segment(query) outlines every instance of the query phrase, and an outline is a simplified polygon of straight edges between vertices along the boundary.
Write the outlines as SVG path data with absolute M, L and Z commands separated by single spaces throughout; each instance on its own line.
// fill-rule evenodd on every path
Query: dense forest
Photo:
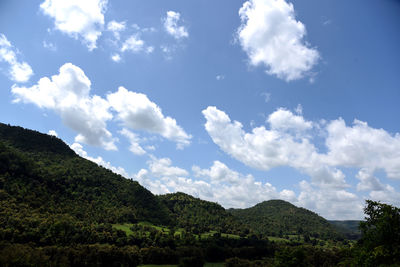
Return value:
M 261 203 L 252 208 L 241 210 L 226 210 L 218 204 L 206 201 L 181 193 L 156 196 L 134 181 L 127 179 L 78 156 L 60 139 L 23 128 L 0 124 L 0 266 L 136 266 L 142 264 L 174 264 L 182 266 L 202 266 L 206 262 L 217 262 L 226 266 L 380 266 L 400 264 L 400 212 L 398 208 L 373 201 L 367 201 L 365 210 L 366 220 L 360 223 L 361 238 L 357 242 L 349 241 L 324 219 L 309 211 L 278 200 Z
M 342 235 L 338 233 L 336 229 L 325 219 L 310 211 L 303 208 L 299 208 L 286 201 L 280 200 L 270 200 L 258 204 L 253 207 L 245 209 L 231 209 L 229 210 L 235 217 L 239 221 L 247 225 L 257 233 L 267 236 L 277 236 L 281 237 L 285 235 L 301 235 L 324 239 L 343 239 Z

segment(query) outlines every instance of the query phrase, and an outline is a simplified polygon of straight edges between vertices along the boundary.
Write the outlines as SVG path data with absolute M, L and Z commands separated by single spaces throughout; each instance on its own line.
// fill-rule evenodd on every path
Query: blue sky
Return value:
M 0 121 L 56 135 L 82 156 L 140 183 L 156 194 L 181 191 L 219 203 L 225 207 L 248 207 L 265 200 L 280 198 L 312 210 L 329 219 L 361 219 L 365 199 L 373 199 L 400 206 L 400 132 L 398 115 L 400 111 L 400 67 L 399 2 L 394 0 L 374 1 L 287 1 L 283 0 L 215 1 L 61 1 L 57 0 L 21 1 L 6 0 L 0 2 Z

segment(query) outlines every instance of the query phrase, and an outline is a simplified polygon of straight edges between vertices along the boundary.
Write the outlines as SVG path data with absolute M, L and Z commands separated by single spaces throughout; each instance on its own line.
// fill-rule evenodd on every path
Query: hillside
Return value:
M 89 240 L 96 241 L 104 230 L 97 229 L 102 224 L 124 222 L 135 222 L 139 220 L 144 220 L 157 224 L 170 224 L 170 214 L 167 208 L 150 192 L 134 181 L 126 179 L 92 162 L 78 156 L 64 143 L 58 138 L 22 128 L 0 124 L 0 236 L 2 240 L 16 241 L 20 240 L 51 244 L 59 243 L 61 237 L 63 243 L 68 243 L 75 238 L 65 232 L 79 232 Z M 51 229 L 56 224 L 61 224 L 60 229 Z
M 359 228 L 360 224 L 361 221 L 357 220 L 329 220 L 328 222 L 332 224 L 337 230 L 339 232 L 345 235 L 346 238 L 351 239 L 359 239 L 361 236 L 361 232 Z
M 332 238 L 340 238 L 340 236 L 334 228 L 328 221 L 314 213 L 306 209 L 297 207 L 288 202 L 281 200 L 270 200 L 258 204 L 250 208 L 244 209 L 230 209 L 229 211 L 241 222 L 249 226 L 257 233 L 270 236 L 278 236 L 294 234 L 306 235 L 325 239 Z
M 211 230 L 224 233 L 240 235 L 244 235 L 249 233 L 249 229 L 242 224 L 238 222 L 238 220 L 217 203 L 202 200 L 186 194 L 179 192 L 159 196 L 159 198 L 168 208 L 172 214 L 174 223 L 175 221 L 178 228 L 184 228 L 192 232 L 201 233 L 207 232 Z

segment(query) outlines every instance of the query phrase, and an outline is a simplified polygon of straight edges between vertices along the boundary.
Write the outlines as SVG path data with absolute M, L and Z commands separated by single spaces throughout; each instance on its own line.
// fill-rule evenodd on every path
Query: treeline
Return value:
M 345 236 L 340 233 L 326 220 L 312 211 L 297 207 L 288 202 L 281 200 L 270 200 L 258 204 L 252 207 L 245 209 L 228 209 L 240 223 L 247 225 L 257 233 L 266 236 L 284 237 L 290 235 L 301 235 L 307 238 L 315 238 L 327 240 L 343 240 Z
M 226 211 L 223 207 L 216 203 L 202 200 L 186 194 L 180 192 L 176 193 L 168 194 L 158 196 L 162 203 L 167 206 L 172 215 L 173 227 L 182 228 L 195 234 L 203 233 L 211 231 L 215 231 L 221 233 L 232 234 L 244 237 L 250 235 L 251 231 L 248 226 L 245 225 L 236 220 L 233 215 Z
M 362 237 L 353 248 L 345 244 L 335 248 L 321 246 L 310 237 L 326 238 L 336 238 L 325 225 L 325 220 L 317 215 L 282 201 L 273 201 L 272 209 L 265 202 L 253 208 L 230 214 L 218 204 L 197 199 L 183 193 L 171 194 L 157 197 L 134 181 L 127 179 L 78 156 L 59 139 L 21 128 L 0 124 L 0 266 L 136 266 L 140 264 L 179 264 L 183 266 L 201 266 L 205 262 L 225 262 L 226 266 L 372 266 L 400 264 L 400 213 L 397 207 L 369 201 L 365 210 L 367 218 L 361 225 Z M 168 231 L 147 228 L 133 227 L 130 233 L 114 228 L 115 224 L 135 224 L 139 221 L 147 221 L 155 225 L 163 225 Z M 268 241 L 268 235 L 282 235 L 294 232 L 305 237 L 303 242 L 293 240 L 287 243 L 276 243 Z

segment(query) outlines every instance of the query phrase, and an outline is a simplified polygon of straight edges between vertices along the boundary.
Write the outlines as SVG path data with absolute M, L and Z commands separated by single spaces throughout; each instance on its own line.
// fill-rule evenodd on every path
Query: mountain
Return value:
M 325 239 L 332 238 L 339 238 L 341 237 L 333 226 L 326 220 L 315 213 L 306 209 L 297 207 L 288 202 L 281 200 L 270 200 L 258 204 L 250 208 L 244 209 L 230 209 L 229 211 L 241 222 L 249 226 L 257 233 L 269 236 L 278 236 L 294 234 L 307 235 Z
M 344 234 L 346 238 L 356 240 L 354 239 L 359 239 L 361 236 L 361 232 L 359 228 L 360 224 L 363 221 L 355 220 L 329 220 L 329 224 L 330 222 L 340 233 Z
M 178 192 L 159 196 L 160 201 L 167 206 L 173 217 L 173 221 L 176 222 L 176 226 L 180 228 L 184 228 L 193 232 L 205 233 L 204 232 L 214 231 L 231 234 L 242 235 L 249 233 L 249 229 L 241 223 L 230 213 L 226 211 L 223 207 L 216 203 L 199 199 L 184 193 Z
M 56 137 L 18 127 L 0 124 L 0 239 L 14 241 L 29 241 L 50 244 L 74 241 L 75 232 L 80 232 L 80 237 L 85 236 L 88 240 L 100 238 L 104 231 L 98 229 L 101 225 L 126 222 L 131 223 L 144 220 L 157 224 L 169 225 L 171 221 L 170 211 L 149 191 L 134 181 L 127 179 L 76 155 L 66 144 Z M 55 236 L 63 240 L 55 240 Z M 71 232 L 70 238 L 66 232 Z

